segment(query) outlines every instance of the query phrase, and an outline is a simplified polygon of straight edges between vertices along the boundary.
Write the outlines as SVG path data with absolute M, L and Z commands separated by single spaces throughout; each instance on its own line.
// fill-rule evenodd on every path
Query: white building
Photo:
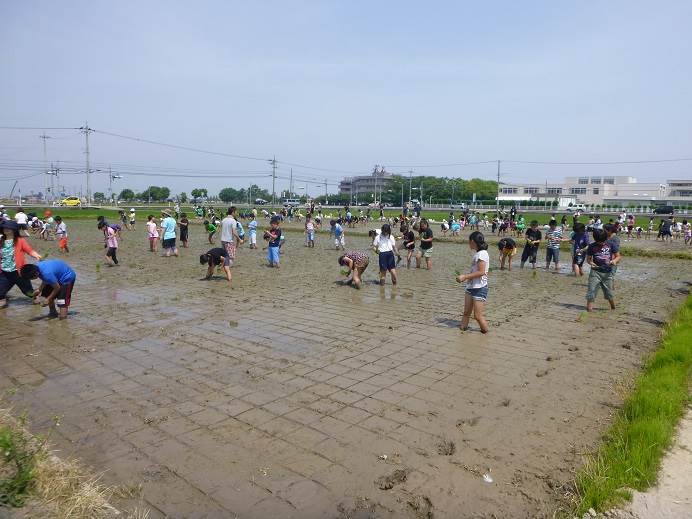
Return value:
M 635 204 L 642 205 L 692 205 L 692 180 L 670 180 L 665 183 L 657 182 L 638 182 L 636 178 L 628 176 L 609 176 L 600 175 L 594 176 L 567 177 L 561 182 L 538 184 L 501 184 L 499 191 L 500 200 L 510 200 L 533 201 L 572 200 L 572 203 L 582 203 L 588 205 L 618 204 L 623 205 Z

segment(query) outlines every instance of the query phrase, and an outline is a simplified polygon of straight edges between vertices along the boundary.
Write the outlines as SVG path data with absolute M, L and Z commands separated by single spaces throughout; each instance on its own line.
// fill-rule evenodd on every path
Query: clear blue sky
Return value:
M 0 2 L 0 125 L 37 126 L 80 126 L 86 120 L 96 129 L 230 153 L 269 158 L 333 169 L 366 172 L 376 163 L 400 172 L 413 165 L 499 159 L 578 161 L 692 157 L 692 1 L 461 2 L 353 1 L 280 2 L 181 1 L 52 1 Z M 270 171 L 265 163 L 184 152 L 92 134 L 92 160 L 100 167 L 108 163 L 140 166 L 140 172 L 166 167 L 242 172 Z M 691 176 L 692 162 L 658 166 L 588 168 L 505 165 L 506 181 L 537 181 L 579 173 L 631 174 L 644 181 Z M 264 172 L 253 178 L 201 180 L 127 175 L 117 186 L 141 189 L 150 184 L 166 184 L 178 192 L 207 184 L 213 191 L 228 185 L 238 188 L 254 181 L 266 187 L 272 184 Z M 40 165 L 43 155 L 38 131 L 0 131 L 0 165 L 20 161 Z M 48 160 L 84 162 L 83 139 L 75 132 L 49 131 Z M 419 173 L 493 178 L 494 165 L 450 168 L 415 168 Z M 343 174 L 294 168 L 296 176 L 338 181 Z M 0 168 L 0 193 L 9 190 L 9 178 L 25 173 Z M 20 181 L 24 193 L 42 186 L 41 176 Z M 101 173 L 93 190 L 104 190 L 108 182 Z M 63 183 L 79 187 L 82 177 L 73 175 Z M 287 187 L 282 179 L 276 190 Z

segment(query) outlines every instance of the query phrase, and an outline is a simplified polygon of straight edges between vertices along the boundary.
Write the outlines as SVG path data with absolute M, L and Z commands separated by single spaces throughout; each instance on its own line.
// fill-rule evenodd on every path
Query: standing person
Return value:
M 211 249 L 200 256 L 200 264 L 207 264 L 208 266 L 205 280 L 211 280 L 215 266 L 221 266 L 221 264 L 230 286 L 232 282 L 232 276 L 230 266 L 230 260 L 228 256 L 228 252 L 223 248 L 217 247 Z
M 267 256 L 268 266 L 273 267 L 280 268 L 280 249 L 282 232 L 279 226 L 280 221 L 280 217 L 275 216 L 270 219 L 270 229 L 265 232 L 264 236 L 268 241 Z
M 161 211 L 162 217 L 163 217 L 160 224 L 162 233 L 162 246 L 165 252 L 164 256 L 169 257 L 173 255 L 178 258 L 178 249 L 176 245 L 176 222 L 167 210 Z
M 537 260 L 537 254 L 542 238 L 542 234 L 538 226 L 538 220 L 532 220 L 530 226 L 525 233 L 526 240 L 522 254 L 520 267 L 523 268 L 525 263 L 527 260 L 532 264 L 532 268 L 535 269 Z
M 512 271 L 511 270 L 512 257 L 516 254 L 517 250 L 516 242 L 510 237 L 506 237 L 499 240 L 498 244 L 498 248 L 500 252 L 500 263 L 501 265 L 500 270 L 504 270 L 505 262 L 509 263 L 508 264 L 508 271 Z
M 468 330 L 468 326 L 472 310 L 475 319 L 479 324 L 481 332 L 485 334 L 490 329 L 484 315 L 485 304 L 487 300 L 488 290 L 489 255 L 487 251 L 488 246 L 481 231 L 473 231 L 469 237 L 469 247 L 474 253 L 472 260 L 471 270 L 469 274 L 457 274 L 456 279 L 457 283 L 467 282 L 467 287 L 466 285 L 463 315 L 460 325 L 462 331 Z
M 407 268 L 410 268 L 411 261 L 415 248 L 415 233 L 411 230 L 407 224 L 402 224 L 401 229 L 400 229 L 403 235 L 402 238 L 402 245 L 407 252 Z
M 346 272 L 342 271 L 346 276 L 351 275 L 351 278 L 346 283 L 351 285 L 357 289 L 360 289 L 362 285 L 362 276 L 369 263 L 369 258 L 367 253 L 359 251 L 349 251 L 338 258 L 339 265 L 347 268 Z
M 105 257 L 107 264 L 114 266 L 119 264 L 117 257 L 117 252 L 118 244 L 117 235 L 113 228 L 109 226 L 104 222 L 100 222 L 97 227 L 103 231 L 105 240 L 105 247 L 107 250 Z
M 312 215 L 310 214 L 306 215 L 305 226 L 306 242 L 305 244 L 307 247 L 314 248 L 315 244 L 315 225 L 312 219 Z
M 18 207 L 15 216 L 15 220 L 19 228 L 18 235 L 24 237 L 28 237 L 28 216 L 24 212 L 23 208 Z
M 119 213 L 119 219 L 122 227 L 129 229 L 129 225 L 127 215 L 126 215 L 124 210 L 120 210 Z
M 180 213 L 180 219 L 178 223 L 180 235 L 180 240 L 182 244 L 183 248 L 188 248 L 189 234 L 189 220 L 186 213 Z
M 56 228 L 56 237 L 58 241 L 59 250 L 63 253 L 69 253 L 68 240 L 67 227 L 63 220 L 61 216 L 55 216 Z
M 257 231 L 258 223 L 256 219 L 256 209 L 253 209 L 253 213 L 252 220 L 248 224 L 248 229 L 250 244 L 250 249 L 257 249 Z
M 333 233 L 335 246 L 337 250 L 345 250 L 345 236 L 343 228 L 339 220 L 330 220 L 331 231 L 332 235 Z
M 634 215 L 631 214 L 627 216 L 627 241 L 629 241 L 633 238 L 632 234 L 635 227 L 635 219 Z
M 562 228 L 557 226 L 557 220 L 551 219 L 549 223 L 549 229 L 546 233 L 547 246 L 546 265 L 546 270 L 548 270 L 552 261 L 554 261 L 555 267 L 555 271 L 559 271 L 559 259 L 560 247 L 562 240 Z
M 136 213 L 134 208 L 131 208 L 129 214 L 129 222 L 130 228 L 131 230 L 135 230 L 136 220 Z
M 397 285 L 397 278 L 395 258 L 395 253 L 398 257 L 395 238 L 391 234 L 391 228 L 390 224 L 384 224 L 381 228 L 380 234 L 376 235 L 372 245 L 378 253 L 379 265 L 380 285 L 384 285 L 387 272 L 389 272 L 392 280 L 393 285 Z
M 583 223 L 578 222 L 573 225 L 573 231 L 571 235 L 572 251 L 572 266 L 575 276 L 583 276 L 584 273 L 583 266 L 586 256 L 586 252 L 589 244 L 589 238 Z
M 236 257 L 236 248 L 240 240 L 238 232 L 238 222 L 235 216 L 236 210 L 236 206 L 232 206 L 227 210 L 227 214 L 221 222 L 221 244 L 223 248 L 227 253 L 229 270 L 233 265 Z
M 647 240 L 650 239 L 652 233 L 654 229 L 654 224 L 655 224 L 653 215 L 652 217 L 651 215 L 647 228 L 646 237 Z
M 149 244 L 150 248 L 150 252 L 156 252 L 158 247 L 159 234 L 156 222 L 154 216 L 150 214 L 147 217 L 147 223 L 146 225 Z
M 685 218 L 682 222 L 682 224 L 684 235 L 684 243 L 687 245 L 692 245 L 692 226 Z
M 420 247 L 417 255 L 416 256 L 416 268 L 420 268 L 421 258 L 425 258 L 426 266 L 426 270 L 432 270 L 433 232 L 430 228 L 428 220 L 425 218 L 421 218 L 419 225 L 419 229 Z
M 21 278 L 28 280 L 39 278 L 42 282 L 39 288 L 35 293 L 35 301 L 40 296 L 46 299 L 41 305 L 43 306 L 49 306 L 51 317 L 58 317 L 62 320 L 66 318 L 68 314 L 68 309 L 71 303 L 71 296 L 76 278 L 76 274 L 65 261 L 57 259 L 49 259 L 36 264 L 27 264 L 21 270 Z M 56 308 L 56 304 L 59 309 L 59 314 Z
M 587 301 L 587 312 L 593 311 L 593 305 L 598 289 L 601 288 L 605 297 L 608 301 L 611 309 L 615 309 L 613 282 L 613 267 L 616 266 L 620 259 L 619 249 L 607 241 L 607 232 L 602 229 L 596 229 L 593 233 L 594 242 L 588 246 L 586 255 L 587 255 L 586 261 L 592 267 L 588 279 L 588 288 L 586 297 Z
M 20 276 L 21 270 L 26 264 L 25 255 L 29 255 L 37 260 L 41 260 L 41 256 L 33 250 L 27 241 L 19 235 L 19 227 L 15 221 L 7 220 L 0 220 L 0 308 L 5 308 L 7 305 L 7 294 L 16 284 L 26 297 L 34 297 L 34 292 L 30 281 L 25 279 Z

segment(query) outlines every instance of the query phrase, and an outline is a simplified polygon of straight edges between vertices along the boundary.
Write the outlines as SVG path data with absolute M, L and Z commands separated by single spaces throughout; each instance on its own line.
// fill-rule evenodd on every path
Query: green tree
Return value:
M 167 199 L 171 193 L 169 187 L 149 186 L 145 191 L 140 194 L 140 198 L 145 199 L 149 199 L 158 201 Z
M 242 200 L 243 196 L 240 196 L 240 192 L 234 188 L 226 187 L 220 191 L 218 196 L 221 201 L 226 202 L 230 202 Z
M 191 195 L 195 200 L 199 198 L 207 197 L 209 191 L 205 188 L 196 188 L 191 191 Z
M 182 203 L 186 203 L 188 199 L 187 193 L 185 192 L 181 192 L 178 196 L 179 201 Z
M 118 197 L 119 199 L 128 201 L 134 199 L 135 197 L 135 192 L 130 189 L 123 189 L 120 193 Z

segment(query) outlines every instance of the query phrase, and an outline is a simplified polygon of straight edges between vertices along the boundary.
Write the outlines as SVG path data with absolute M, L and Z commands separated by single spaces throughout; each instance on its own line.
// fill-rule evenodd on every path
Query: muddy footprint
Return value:
M 391 489 L 396 485 L 405 482 L 410 469 L 397 469 L 388 475 L 382 476 L 375 481 L 375 483 L 379 489 L 383 490 L 387 490 Z

